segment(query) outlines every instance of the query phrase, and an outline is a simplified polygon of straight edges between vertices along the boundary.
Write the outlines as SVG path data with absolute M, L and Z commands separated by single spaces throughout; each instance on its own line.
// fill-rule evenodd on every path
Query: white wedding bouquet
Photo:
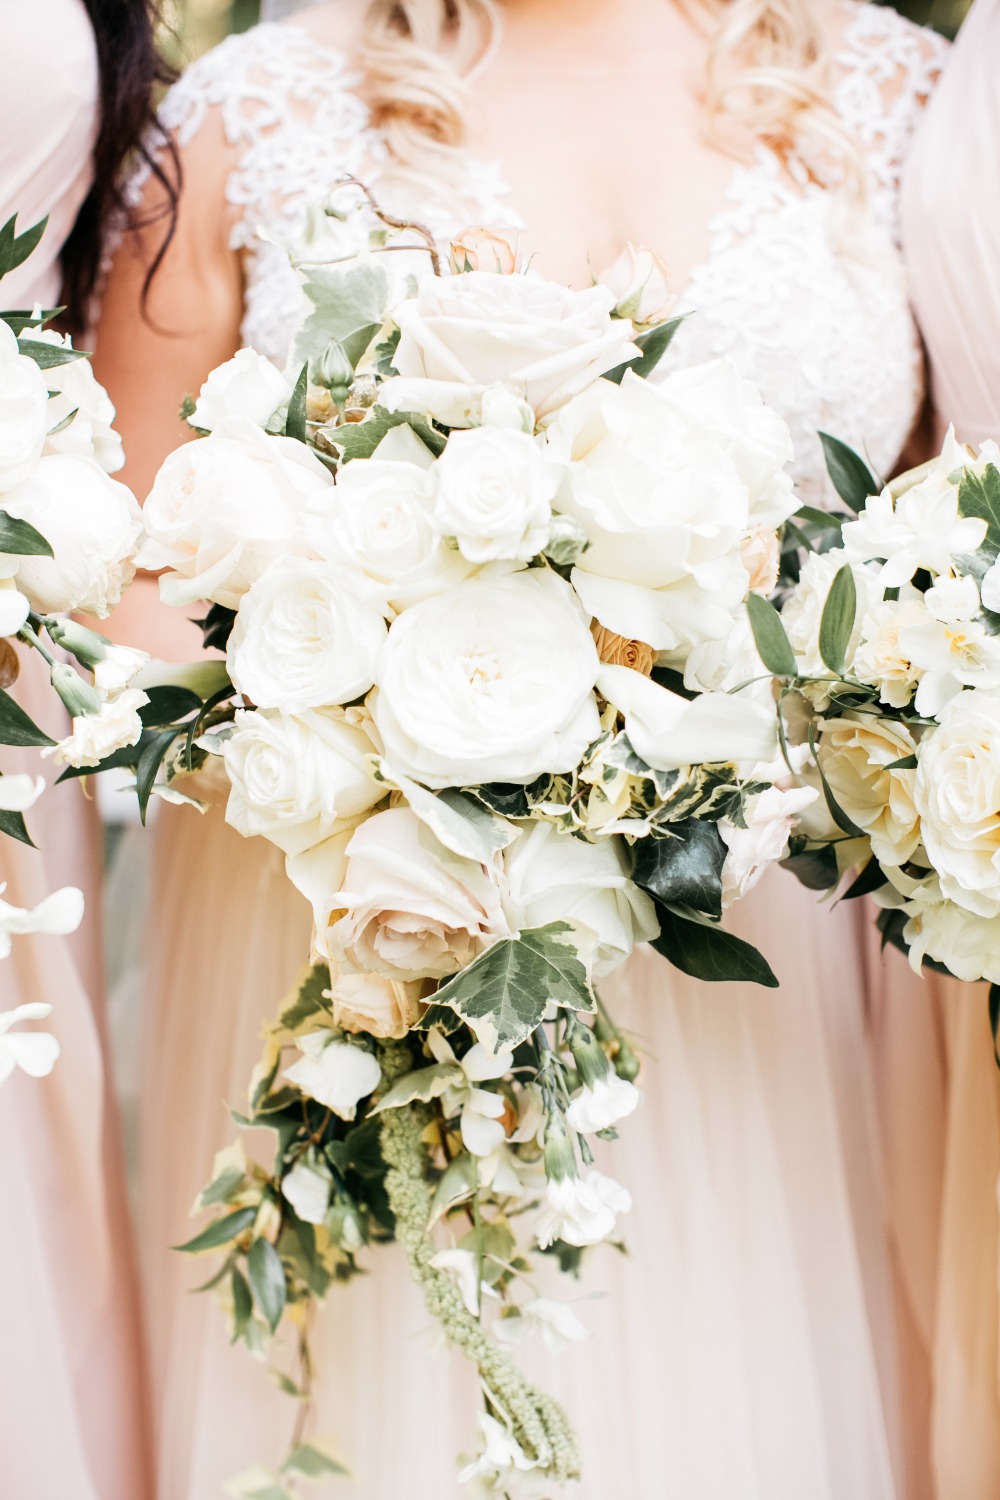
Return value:
M 916 971 L 927 962 L 965 980 L 989 980 L 994 1031 L 1000 1016 L 1000 453 L 989 441 L 977 453 L 959 444 L 950 430 L 939 457 L 882 487 L 856 454 L 831 438 L 825 439 L 831 476 L 850 511 L 835 515 L 801 511 L 794 534 L 811 544 L 779 613 L 762 599 L 749 602 L 760 655 L 780 681 L 780 711 L 790 777 L 823 793 L 796 824 L 788 865 L 815 889 L 834 889 L 850 871 L 846 899 L 870 893 L 881 908 L 879 924 L 885 940 L 904 949 Z

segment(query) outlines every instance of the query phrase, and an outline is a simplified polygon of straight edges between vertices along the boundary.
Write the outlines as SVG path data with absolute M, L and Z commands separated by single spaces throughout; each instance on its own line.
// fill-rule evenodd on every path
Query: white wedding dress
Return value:
M 924 1500 L 932 1494 L 920 1406 L 911 1402 L 900 1347 L 869 1044 L 868 914 L 856 903 L 825 909 L 790 876 L 778 871 L 735 912 L 731 925 L 765 951 L 781 979 L 780 990 L 698 985 L 643 950 L 606 987 L 618 1017 L 646 1047 L 644 1109 L 624 1127 L 609 1169 L 634 1192 L 627 1259 L 606 1248 L 594 1253 L 580 1293 L 608 1292 L 578 1308 L 595 1333 L 562 1361 L 526 1355 L 577 1419 L 584 1457 L 583 1500 Z M 295 1410 L 243 1351 L 227 1348 L 224 1320 L 210 1298 L 188 1295 L 201 1270 L 165 1249 L 190 1233 L 186 1215 L 217 1148 L 232 1136 L 222 1102 L 241 1102 L 264 1018 L 272 1014 L 308 948 L 308 916 L 269 845 L 244 843 L 220 818 L 168 807 L 161 819 L 149 996 L 152 1015 L 143 1088 L 142 1228 L 159 1437 L 160 1500 L 210 1500 L 249 1459 L 273 1464 L 289 1437 Z M 695 314 L 676 337 L 668 366 L 729 354 L 792 426 L 803 498 L 822 503 L 827 491 L 815 430 L 830 430 L 866 452 L 876 470 L 892 469 L 922 399 L 922 364 L 895 245 L 899 166 L 941 62 L 941 44 L 887 9 L 851 4 L 838 63 L 837 106 L 861 143 L 871 174 L 876 243 L 852 258 L 824 193 L 794 161 L 790 177 L 762 145 L 752 163 L 734 167 L 728 201 L 711 226 L 710 249 L 681 296 Z M 200 59 L 168 96 L 162 113 L 184 143 L 218 110 L 237 165 L 227 180 L 247 282 L 243 340 L 281 362 L 302 303 L 278 241 L 301 236 L 309 207 L 345 171 L 378 188 L 385 155 L 345 60 L 292 25 L 261 25 Z M 331 1294 L 317 1329 L 319 1429 L 336 1433 L 357 1477 L 336 1489 L 347 1500 L 447 1500 L 458 1495 L 452 1452 L 473 1439 L 475 1394 L 459 1359 L 438 1348 L 396 1248 L 370 1255 L 371 1276 Z M 512 224 L 498 169 L 470 161 L 466 197 L 447 214 L 416 202 L 410 211 L 445 236 L 466 223 Z

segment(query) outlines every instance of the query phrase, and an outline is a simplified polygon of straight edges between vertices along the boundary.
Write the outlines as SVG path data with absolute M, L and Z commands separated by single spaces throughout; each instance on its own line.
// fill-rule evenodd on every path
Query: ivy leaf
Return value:
M 254 1222 L 257 1212 L 256 1208 L 247 1207 L 217 1219 L 189 1241 L 173 1247 L 177 1251 L 194 1254 L 217 1248 L 230 1243 L 246 1230 Z
M 375 258 L 345 268 L 311 266 L 305 271 L 304 293 L 313 307 L 296 334 L 292 352 L 294 360 L 304 362 L 320 358 L 332 340 L 339 343 L 352 364 L 356 364 L 384 323 L 390 294 L 388 274 Z
M 254 1298 L 272 1333 L 276 1330 L 286 1304 L 287 1294 L 285 1272 L 277 1252 L 268 1240 L 259 1237 L 252 1245 L 247 1257 L 247 1267 Z
M 40 532 L 28 522 L 11 516 L 6 511 L 0 510 L 0 552 L 25 556 L 53 556 L 52 547 Z
M 328 1013 L 331 1005 L 323 993 L 330 989 L 331 981 L 329 965 L 325 963 L 317 963 L 306 970 L 279 1010 L 279 1022 L 287 1031 L 294 1031 L 306 1021 L 321 1012 Z
M 752 593 L 748 595 L 746 607 L 757 650 L 765 667 L 777 677 L 795 677 L 798 671 L 795 655 L 778 612 L 770 602 L 759 595 Z
M 959 485 L 959 511 L 963 517 L 973 517 L 985 520 L 988 527 L 986 536 L 980 550 L 986 550 L 994 560 L 1000 552 L 1000 474 L 994 464 L 988 464 L 981 476 L 966 469 Z
M 21 747 L 46 747 L 54 745 L 55 741 L 42 731 L 7 692 L 0 690 L 0 744 Z
M 463 1070 L 459 1064 L 443 1063 L 412 1071 L 398 1080 L 388 1092 L 369 1113 L 374 1116 L 387 1109 L 400 1107 L 416 1101 L 427 1102 L 439 1097 L 451 1086 L 463 1083 L 465 1076 Z
M 594 1010 L 595 1002 L 588 968 L 572 944 L 570 924 L 555 922 L 521 932 L 517 938 L 502 939 L 484 952 L 472 964 L 441 987 L 432 998 L 438 1004 L 448 1006 L 465 1020 L 478 1039 L 490 1053 L 521 1044 L 538 1026 L 549 1002 L 576 1010 Z
M 689 819 L 671 826 L 666 837 L 648 837 L 638 840 L 633 850 L 632 880 L 663 903 L 691 907 L 712 916 L 722 917 L 722 872 L 727 849 L 716 824 L 697 819 Z
M 868 498 L 879 494 L 881 487 L 862 458 L 844 442 L 824 432 L 819 433 L 827 469 L 831 480 L 839 496 L 853 512 L 858 513 L 862 510 Z
M 821 618 L 819 634 L 819 652 L 824 663 L 833 673 L 841 673 L 844 668 L 847 651 L 854 628 L 857 610 L 857 598 L 856 585 L 851 567 L 845 563 L 838 571 L 830 588 Z
M 708 982 L 750 982 L 771 988 L 778 987 L 778 980 L 762 955 L 751 945 L 705 920 L 695 920 L 663 906 L 658 911 L 662 933 L 651 945 L 677 968 L 695 978 Z
M 445 445 L 444 435 L 438 432 L 422 417 L 414 413 L 386 411 L 375 405 L 362 422 L 344 424 L 325 430 L 325 437 L 339 450 L 341 462 L 345 463 L 353 459 L 370 457 L 390 430 L 401 425 L 409 425 L 416 435 L 435 456 L 440 455 Z

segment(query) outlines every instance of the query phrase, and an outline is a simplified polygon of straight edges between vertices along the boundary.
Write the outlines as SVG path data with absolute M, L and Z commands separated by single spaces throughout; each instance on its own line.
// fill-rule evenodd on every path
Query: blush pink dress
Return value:
M 69 939 L 40 935 L 15 938 L 13 954 L 0 965 L 0 1008 L 41 1000 L 53 1004 L 49 1026 L 61 1043 L 61 1055 L 51 1076 L 36 1081 L 17 1071 L 0 1091 L 0 1491 L 5 1500 L 147 1500 L 142 1369 L 138 1314 L 116 1111 L 105 1061 L 101 997 L 100 831 L 95 808 L 74 784 L 49 790 L 28 816 L 38 850 L 0 839 L 0 882 L 12 904 L 31 907 L 58 885 L 75 884 L 84 890 L 87 908 L 82 928 Z M 0 45 L 4 74 L 0 95 L 0 222 L 17 210 L 22 230 L 48 213 L 49 226 L 37 254 L 0 284 L 0 303 L 4 308 L 55 303 L 59 289 L 59 252 L 89 187 L 98 102 L 97 61 L 89 21 L 80 0 L 5 0 L 0 7 Z M 40 659 L 25 661 L 17 698 L 52 734 L 62 732 Z M 37 752 L 0 747 L 0 767 L 6 773 L 41 769 Z

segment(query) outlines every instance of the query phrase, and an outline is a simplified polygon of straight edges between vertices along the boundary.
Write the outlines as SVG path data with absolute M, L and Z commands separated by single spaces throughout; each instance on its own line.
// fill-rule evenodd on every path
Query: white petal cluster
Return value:
M 302 1035 L 296 1040 L 303 1057 L 284 1070 L 283 1076 L 310 1097 L 331 1110 L 341 1119 L 354 1120 L 359 1102 L 377 1089 L 381 1076 L 379 1063 L 373 1054 L 362 1047 L 339 1039 L 331 1032 L 319 1031 Z

